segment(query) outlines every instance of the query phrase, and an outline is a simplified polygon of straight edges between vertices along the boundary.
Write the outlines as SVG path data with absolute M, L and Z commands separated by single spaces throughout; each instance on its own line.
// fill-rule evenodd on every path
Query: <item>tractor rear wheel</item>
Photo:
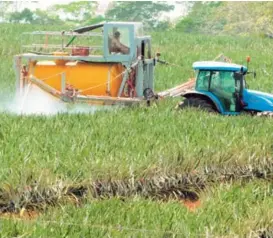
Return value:
M 214 106 L 206 100 L 201 98 L 197 98 L 189 97 L 191 98 L 186 98 L 184 101 L 179 104 L 179 108 L 183 109 L 191 107 L 198 108 L 207 112 L 217 112 Z

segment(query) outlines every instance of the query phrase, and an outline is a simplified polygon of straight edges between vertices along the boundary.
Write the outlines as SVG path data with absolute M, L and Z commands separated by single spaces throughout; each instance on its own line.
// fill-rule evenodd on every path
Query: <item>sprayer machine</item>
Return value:
M 83 102 L 90 104 L 97 104 L 106 105 L 121 104 L 125 105 L 143 102 L 149 102 L 154 99 L 158 99 L 158 94 L 154 94 L 154 69 L 159 59 L 160 54 L 158 52 L 153 58 L 151 50 L 151 37 L 143 35 L 143 27 L 142 23 L 132 22 L 106 22 L 84 27 L 69 31 L 54 32 L 46 31 L 39 31 L 23 34 L 31 44 L 22 46 L 24 53 L 15 56 L 14 62 L 17 78 L 17 92 L 21 98 L 26 97 L 31 87 L 34 85 L 55 98 L 64 102 L 71 103 Z M 181 90 L 194 85 L 192 81 L 161 93 L 161 98 L 173 94 L 178 95 Z

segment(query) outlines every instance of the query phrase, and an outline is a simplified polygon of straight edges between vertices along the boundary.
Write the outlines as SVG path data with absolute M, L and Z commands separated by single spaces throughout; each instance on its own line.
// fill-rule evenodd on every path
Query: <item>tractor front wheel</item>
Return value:
M 195 98 L 189 97 L 191 98 L 187 98 L 182 102 L 180 103 L 178 107 L 181 109 L 189 108 L 190 107 L 198 108 L 207 112 L 217 112 L 213 105 L 206 100 L 201 98 Z

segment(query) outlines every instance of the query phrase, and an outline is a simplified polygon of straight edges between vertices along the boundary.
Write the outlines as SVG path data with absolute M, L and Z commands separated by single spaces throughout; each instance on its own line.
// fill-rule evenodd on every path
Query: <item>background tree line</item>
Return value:
M 19 12 L 15 11 L 9 13 L 7 10 L 13 2 L 0 2 L 0 20 L 5 22 L 16 23 L 49 24 L 74 26 L 85 25 L 96 23 L 103 21 L 142 21 L 146 30 L 167 30 L 173 28 L 180 32 L 193 33 L 215 34 L 254 35 L 273 37 L 273 2 L 192 2 L 178 2 L 184 4 L 188 10 L 188 13 L 184 18 L 182 12 L 180 19 L 174 24 L 167 19 L 161 17 L 164 13 L 168 13 L 174 9 L 174 5 L 167 2 L 138 1 L 124 2 L 118 2 L 116 1 L 111 3 L 103 16 L 96 14 L 98 7 L 98 2 L 80 1 L 67 4 L 57 4 L 52 6 L 45 10 L 38 9 L 33 11 L 26 8 Z
M 15 23 L 45 24 L 64 24 L 72 26 L 92 24 L 106 20 L 111 21 L 139 21 L 143 22 L 146 29 L 159 29 L 164 30 L 170 27 L 171 23 L 167 20 L 160 18 L 163 13 L 168 12 L 174 9 L 174 6 L 166 2 L 139 1 L 131 2 L 112 2 L 109 6 L 104 16 L 98 15 L 96 13 L 98 6 L 98 2 L 81 1 L 77 2 L 72 2 L 68 4 L 57 4 L 52 6 L 45 10 L 41 10 L 39 9 L 32 11 L 30 9 L 26 8 L 21 11 L 14 11 L 7 14 L 7 10 L 12 3 L 6 2 L 0 3 L 1 5 L 0 17 L 4 22 Z
M 256 35 L 273 37 L 273 2 L 246 2 L 195 2 L 192 7 L 188 15 L 184 18 L 176 25 L 176 29 L 183 32 L 192 33 L 218 34 L 251 35 Z

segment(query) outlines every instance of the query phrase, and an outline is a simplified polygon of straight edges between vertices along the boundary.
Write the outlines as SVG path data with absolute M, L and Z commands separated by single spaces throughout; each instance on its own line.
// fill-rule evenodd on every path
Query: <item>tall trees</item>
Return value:
M 162 2 L 142 1 L 130 1 L 126 2 L 113 2 L 112 5 L 106 13 L 106 18 L 110 20 L 119 21 L 138 21 L 143 22 L 146 28 L 154 28 L 161 24 L 162 19 L 160 18 L 162 14 L 170 11 L 174 9 L 174 6 L 167 3 Z
M 98 2 L 92 1 L 76 1 L 68 4 L 58 4 L 53 6 L 48 10 L 52 11 L 57 12 L 60 14 L 65 15 L 66 21 L 68 21 L 76 23 L 85 23 L 91 21 L 91 19 L 95 18 L 95 13 L 98 6 Z

